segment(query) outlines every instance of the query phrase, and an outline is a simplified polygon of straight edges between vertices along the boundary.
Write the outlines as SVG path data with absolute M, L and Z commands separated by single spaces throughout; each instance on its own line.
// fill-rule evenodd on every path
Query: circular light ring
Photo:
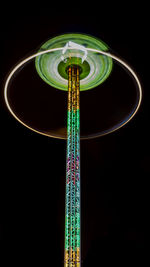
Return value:
M 88 53 L 84 64 L 84 61 L 82 65 L 82 58 L 85 52 L 78 49 L 74 50 L 68 48 L 63 56 L 64 60 L 62 60 L 62 51 L 58 50 L 50 54 L 43 54 L 35 58 L 35 63 L 36 69 L 41 78 L 47 83 L 55 88 L 67 91 L 68 89 L 68 79 L 64 75 L 66 69 L 69 64 L 74 64 L 77 60 L 79 64 L 83 70 L 80 79 L 80 91 L 82 91 L 94 88 L 105 81 L 111 73 L 112 69 L 113 63 L 111 58 L 101 54 L 95 54 L 90 52 Z M 104 51 L 108 51 L 108 47 L 105 43 L 100 40 L 88 35 L 80 34 L 65 34 L 56 37 L 49 40 L 41 46 L 40 51 L 46 50 L 58 47 L 64 48 L 66 44 L 70 41 L 78 44 L 84 46 L 87 50 L 87 48 L 91 48 Z M 63 62 L 65 64 L 60 64 Z
M 107 134 L 111 133 L 119 129 L 128 123 L 134 116 L 137 112 L 140 106 L 142 98 L 142 88 L 139 80 L 136 74 L 130 66 L 121 59 L 118 57 L 114 55 L 104 51 L 96 50 L 98 49 L 87 48 L 87 50 L 96 53 L 102 54 L 106 56 L 110 57 L 120 63 L 126 69 L 127 69 L 134 79 L 137 85 L 138 91 L 138 100 L 136 104 L 128 117 L 121 123 L 119 123 L 113 127 L 96 135 L 92 136 L 81 136 L 81 139 L 88 139 L 103 136 Z M 37 133 L 50 137 L 62 139 L 67 139 L 64 137 L 60 136 L 56 134 L 49 134 L 38 130 L 31 127 L 25 123 L 15 114 L 10 105 L 8 99 L 7 95 L 8 91 L 8 87 L 11 80 L 18 69 L 22 67 L 25 63 L 29 62 L 32 59 L 43 54 L 50 53 L 56 51 L 60 51 L 64 48 L 54 48 L 48 50 L 39 52 L 28 57 L 22 61 L 12 70 L 7 78 L 4 88 L 4 97 L 7 108 L 14 117 L 17 120 L 23 125 L 29 129 Z M 72 48 L 73 51 L 77 48 Z

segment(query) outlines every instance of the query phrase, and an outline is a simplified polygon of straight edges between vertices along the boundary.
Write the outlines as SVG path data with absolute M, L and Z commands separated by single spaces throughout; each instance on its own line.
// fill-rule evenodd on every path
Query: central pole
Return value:
M 80 267 L 80 256 L 81 258 L 80 244 L 81 240 L 80 239 L 80 124 L 79 103 L 80 91 L 79 68 L 76 64 L 72 66 L 69 66 L 68 71 L 68 100 L 67 123 L 67 151 L 66 174 L 66 190 L 65 213 L 65 240 L 64 263 L 64 267 Z

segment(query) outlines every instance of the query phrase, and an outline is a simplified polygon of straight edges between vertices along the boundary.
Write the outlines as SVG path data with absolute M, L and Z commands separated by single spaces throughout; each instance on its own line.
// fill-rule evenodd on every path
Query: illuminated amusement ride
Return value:
M 81 267 L 81 197 L 80 188 L 80 139 L 92 138 L 110 133 L 118 129 L 131 120 L 138 110 L 141 103 L 142 95 L 141 85 L 137 76 L 131 67 L 123 60 L 111 53 L 110 54 L 109 47 L 102 41 L 89 35 L 72 33 L 74 34 L 66 34 L 54 37 L 47 41 L 40 47 L 39 51 L 32 55 L 27 57 L 14 67 L 8 76 L 5 85 L 4 93 L 6 105 L 13 116 L 21 123 L 28 128 L 43 135 L 58 138 L 67 139 L 66 164 L 66 182 L 65 205 L 65 229 L 64 252 L 64 267 Z M 34 66 L 41 79 L 51 87 L 68 92 L 67 93 L 67 119 L 66 132 L 60 133 L 52 131 L 47 131 L 33 125 L 24 119 L 23 115 L 19 115 L 15 108 L 15 104 L 11 98 L 11 82 L 15 78 L 15 74 L 20 72 L 26 64 L 33 59 L 34 61 Z M 124 119 L 115 123 L 115 125 L 102 130 L 98 134 L 81 136 L 80 131 L 80 92 L 90 90 L 102 85 L 109 77 L 113 75 L 113 69 L 115 63 L 118 63 L 120 67 L 123 66 L 123 71 L 126 71 L 130 76 L 134 83 L 135 92 L 136 96 L 136 100 L 130 111 Z

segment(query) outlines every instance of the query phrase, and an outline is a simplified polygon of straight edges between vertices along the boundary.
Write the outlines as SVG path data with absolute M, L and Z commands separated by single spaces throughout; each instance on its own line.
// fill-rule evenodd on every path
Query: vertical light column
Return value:
M 67 154 L 66 177 L 66 192 L 65 215 L 65 244 L 64 267 L 80 267 L 80 115 L 79 111 L 80 103 L 79 105 L 80 89 L 79 70 L 78 66 L 70 66 L 68 70 L 68 101 L 67 124 Z

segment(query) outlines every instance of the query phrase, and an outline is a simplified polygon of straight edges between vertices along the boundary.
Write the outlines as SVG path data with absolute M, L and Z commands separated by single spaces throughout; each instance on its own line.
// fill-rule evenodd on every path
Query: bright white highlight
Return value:
M 62 54 L 66 54 L 64 53 L 68 50 L 66 49 L 74 48 L 80 50 L 84 52 L 84 56 L 82 58 L 82 64 L 87 57 L 87 49 L 82 45 L 80 45 L 74 42 L 70 41 L 68 42 L 67 42 L 62 51 Z M 62 55 L 61 59 L 64 60 L 64 58 Z
M 4 97 L 6 105 L 11 114 L 13 115 L 16 120 L 17 120 L 23 125 L 29 129 L 37 133 L 50 137 L 58 138 L 59 137 L 57 136 L 46 134 L 48 133 L 41 132 L 31 127 L 26 124 L 21 120 L 17 116 L 13 111 L 9 103 L 7 94 L 8 92 L 8 88 L 10 80 L 14 77 L 13 76 L 19 68 L 32 59 L 43 54 L 49 53 L 55 51 L 60 51 L 64 49 L 65 48 L 52 48 L 54 49 L 44 50 L 46 51 L 41 51 L 28 57 L 22 61 L 16 66 L 14 68 L 10 73 L 5 83 L 4 90 Z M 132 75 L 138 87 L 139 93 L 139 98 L 138 103 L 135 109 L 135 110 L 127 120 L 120 125 L 103 134 L 104 135 L 113 132 L 122 127 L 130 121 L 134 116 L 137 112 L 140 106 L 142 98 L 142 88 L 139 80 L 136 74 L 130 66 L 122 60 L 116 56 L 107 52 L 90 48 L 86 48 L 87 51 L 90 51 L 96 53 L 105 55 L 115 60 L 125 67 Z M 79 50 L 79 47 L 70 47 L 69 49 L 75 50 Z M 59 136 L 60 139 L 64 139 L 66 138 L 60 137 Z M 87 139 L 89 138 L 88 136 Z

